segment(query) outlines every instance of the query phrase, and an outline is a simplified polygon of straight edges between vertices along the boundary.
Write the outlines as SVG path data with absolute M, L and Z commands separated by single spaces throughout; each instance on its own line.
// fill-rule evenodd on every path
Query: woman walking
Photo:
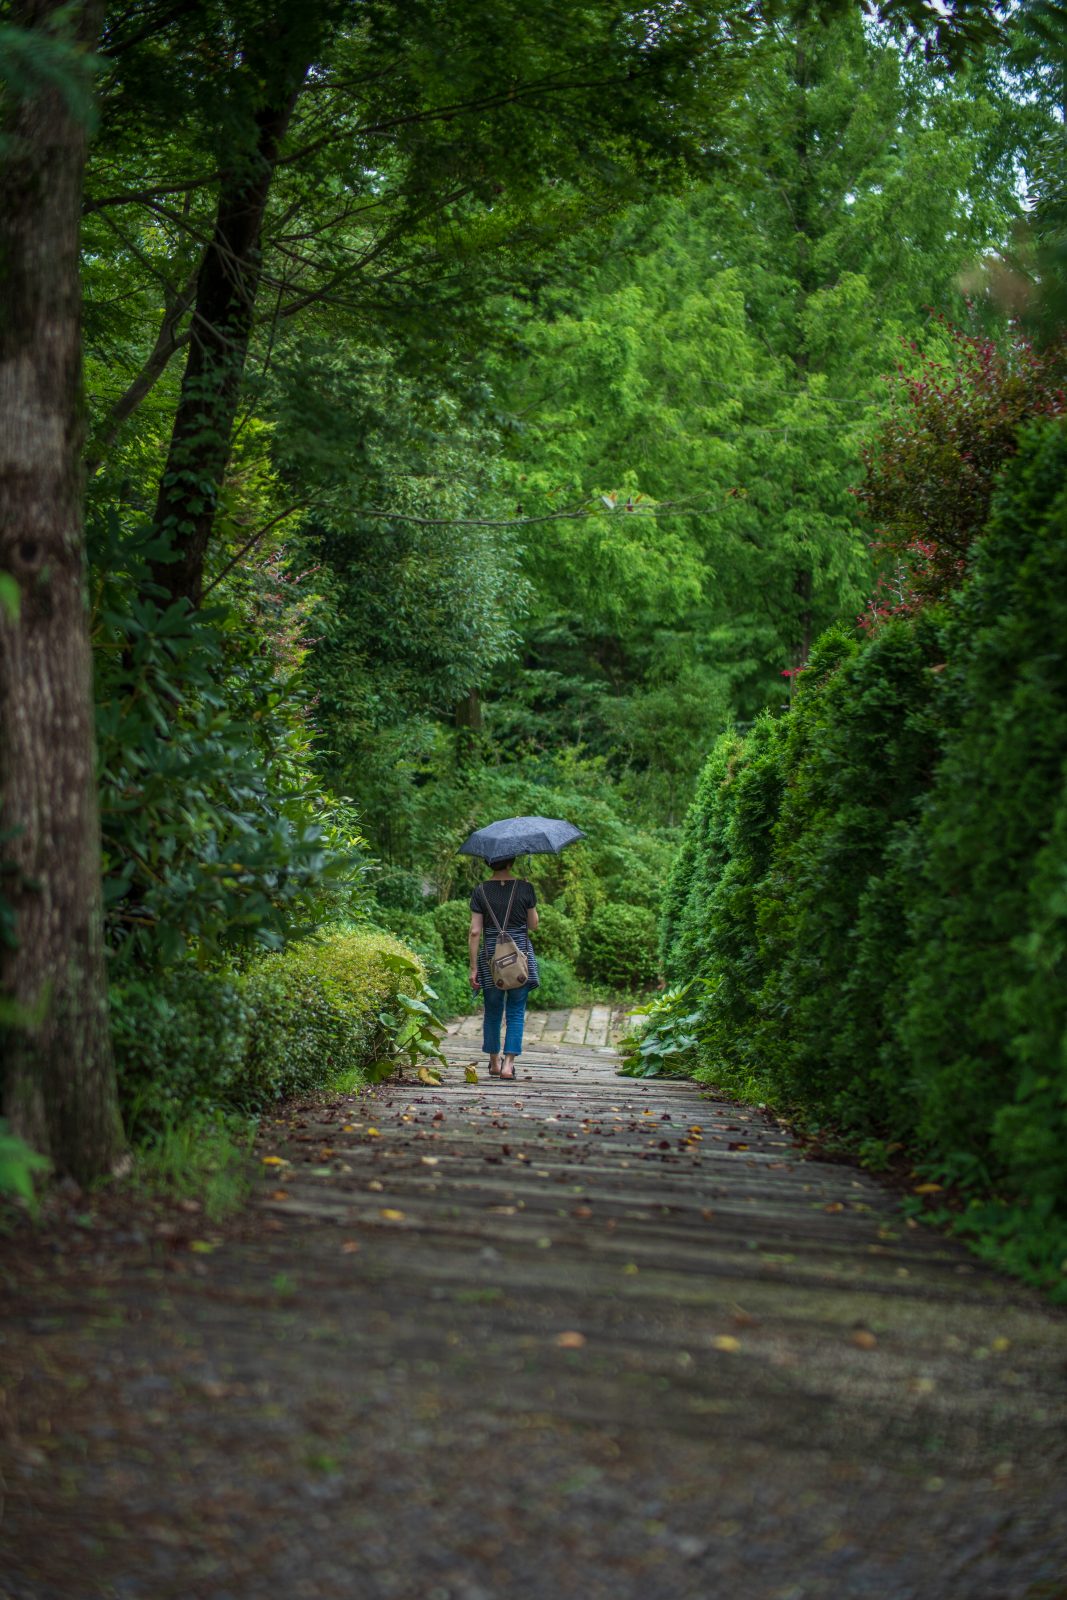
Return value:
M 489 1056 L 489 1073 L 505 1079 L 515 1079 L 515 1059 L 521 1054 L 527 995 L 539 982 L 536 959 L 528 933 L 537 928 L 536 892 L 528 881 L 514 877 L 511 871 L 515 858 L 487 861 L 492 876 L 476 888 L 470 897 L 471 919 L 469 934 L 470 979 L 473 989 L 481 989 L 484 997 L 483 1048 Z M 498 989 L 493 982 L 489 966 L 500 934 L 508 933 L 528 960 L 529 976 L 527 983 L 512 989 Z M 501 1022 L 504 1026 L 503 1052 L 501 1048 Z

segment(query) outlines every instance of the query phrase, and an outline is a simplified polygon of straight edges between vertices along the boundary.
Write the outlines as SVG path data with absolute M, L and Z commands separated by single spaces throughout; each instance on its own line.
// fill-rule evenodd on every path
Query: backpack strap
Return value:
M 503 927 L 489 902 L 485 884 L 479 886 L 484 903 L 496 927 L 499 938 L 504 936 L 511 913 L 519 880 L 515 880 L 505 915 Z

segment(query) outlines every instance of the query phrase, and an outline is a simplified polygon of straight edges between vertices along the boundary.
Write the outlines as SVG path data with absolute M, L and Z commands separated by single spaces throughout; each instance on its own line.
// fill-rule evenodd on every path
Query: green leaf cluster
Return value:
M 728 1089 L 759 1094 L 868 1149 L 903 1142 L 933 1175 L 972 1198 L 958 1222 L 999 1259 L 1064 1293 L 1062 1265 L 1067 1256 L 1067 973 L 1067 826 L 1067 678 L 1060 641 L 1067 629 L 1067 431 L 1055 421 L 1023 430 L 1018 457 L 1004 472 L 965 584 L 945 608 L 885 623 L 866 638 L 838 630 L 820 640 L 787 715 L 759 723 L 744 741 L 725 735 L 709 758 L 665 897 L 662 939 L 668 975 L 705 982 L 698 1024 L 703 1077 Z

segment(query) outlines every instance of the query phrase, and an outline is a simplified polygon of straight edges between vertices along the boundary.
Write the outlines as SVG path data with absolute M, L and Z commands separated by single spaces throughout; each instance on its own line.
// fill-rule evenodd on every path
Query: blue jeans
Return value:
M 525 985 L 509 990 L 501 990 L 489 985 L 484 989 L 483 1050 L 488 1054 L 497 1054 L 500 1050 L 501 1021 L 506 1017 L 504 1054 L 521 1055 L 525 1014 L 529 985 Z

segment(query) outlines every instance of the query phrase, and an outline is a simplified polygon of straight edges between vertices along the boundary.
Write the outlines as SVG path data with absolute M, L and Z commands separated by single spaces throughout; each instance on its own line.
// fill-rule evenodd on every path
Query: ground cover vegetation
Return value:
M 959 326 L 977 350 L 1004 350 L 1005 286 L 1046 284 L 1025 315 L 1048 319 L 1060 216 L 1047 7 L 1025 7 L 1009 39 L 977 4 L 934 15 L 902 3 L 877 25 L 846 4 L 811 19 L 711 2 L 626 13 L 602 4 L 281 4 L 242 0 L 189 8 L 143 3 L 15 6 L 0 32 L 0 182 L 7 276 L 0 359 L 20 380 L 0 453 L 0 951 L 5 1059 L 1 1169 L 24 1190 L 35 1150 L 84 1181 L 110 1170 L 129 1136 L 173 1169 L 193 1118 L 222 1131 L 281 1096 L 378 1070 L 392 1049 L 432 1051 L 435 1024 L 416 1019 L 467 1009 L 466 902 L 479 873 L 455 848 L 489 814 L 568 815 L 589 837 L 562 856 L 523 863 L 542 900 L 542 1004 L 565 1005 L 588 988 L 635 993 L 656 982 L 655 919 L 707 743 L 730 723 L 720 754 L 754 814 L 774 800 L 779 703 L 824 627 L 863 610 L 880 564 L 911 560 L 927 532 L 898 518 L 884 552 L 869 548 L 879 507 L 859 496 L 865 443 L 898 402 L 882 380 L 899 360 L 913 384 L 936 362 L 956 371 Z M 709 938 L 744 942 L 753 895 L 740 873 L 717 933 L 689 914 L 685 982 L 707 966 Z M 1055 410 L 1055 372 L 1030 366 L 1020 413 Z M 732 861 L 727 812 L 707 826 L 707 846 Z M 1034 170 L 1041 203 L 1023 210 L 1019 175 Z M 925 46 L 903 51 L 899 30 L 917 26 Z M 676 867 L 671 903 L 689 902 Z

